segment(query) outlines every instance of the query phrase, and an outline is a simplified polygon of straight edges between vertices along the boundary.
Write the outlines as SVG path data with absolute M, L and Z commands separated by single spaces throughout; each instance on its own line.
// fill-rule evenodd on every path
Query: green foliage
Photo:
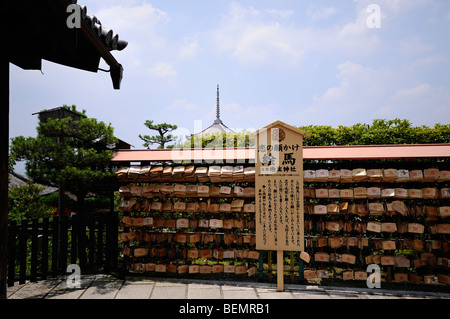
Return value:
M 90 187 L 101 179 L 112 176 L 108 166 L 113 153 L 107 146 L 118 141 L 113 134 L 113 128 L 109 125 L 92 118 L 83 118 L 79 121 L 74 121 L 70 118 L 50 119 L 44 123 L 40 123 L 37 129 L 37 137 L 26 137 L 20 136 L 12 139 L 10 150 L 10 156 L 13 163 L 17 161 L 26 161 L 26 173 L 34 182 L 51 186 L 58 186 L 60 181 L 65 181 L 65 189 L 76 194 L 86 194 Z M 62 133 L 64 137 L 58 141 L 58 137 L 48 137 L 43 135 L 42 130 L 55 130 Z M 73 105 L 72 109 L 77 109 Z
M 9 189 L 8 198 L 8 204 L 9 208 L 8 219 L 20 220 L 24 218 L 42 217 L 51 214 L 51 207 L 41 200 L 41 196 L 40 193 L 44 188 L 33 183 L 29 182 L 27 184 L 13 187 Z
M 358 123 L 351 126 L 344 126 L 340 125 L 337 129 L 330 126 L 322 126 L 312 125 L 298 127 L 311 134 L 311 138 L 306 138 L 304 142 L 306 146 L 324 146 L 347 145 L 369 145 L 392 144 L 419 144 L 442 143 L 450 143 L 450 124 L 437 124 L 433 127 L 429 127 L 425 125 L 416 127 L 408 120 L 394 119 L 395 120 L 375 119 L 371 125 Z
M 298 127 L 302 130 L 311 134 L 311 137 L 307 138 L 304 138 L 304 146 L 328 146 L 337 145 L 336 133 L 336 129 L 335 129 L 330 126 L 308 125 L 309 126 L 304 126 Z
M 233 133 L 225 133 L 205 134 L 202 136 L 192 136 L 190 140 L 187 141 L 180 147 L 185 148 L 217 148 L 224 147 L 222 148 L 245 147 L 249 147 L 254 146 L 254 138 L 249 137 L 251 132 L 247 131 L 243 131 L 235 134 Z
M 175 141 L 178 137 L 171 134 L 165 135 L 177 129 L 178 126 L 165 123 L 159 124 L 153 124 L 153 121 L 148 120 L 143 124 L 151 130 L 154 130 L 158 132 L 158 135 L 153 136 L 145 135 L 139 135 L 139 138 L 143 140 L 144 142 L 143 146 L 149 148 L 149 146 L 155 144 L 159 144 L 158 149 L 164 149 L 166 144 Z

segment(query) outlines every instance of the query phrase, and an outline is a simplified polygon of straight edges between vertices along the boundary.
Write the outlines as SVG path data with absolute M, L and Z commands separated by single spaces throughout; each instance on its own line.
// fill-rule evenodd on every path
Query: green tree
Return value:
M 64 181 L 65 189 L 77 195 L 79 206 L 83 201 L 87 194 L 95 184 L 106 178 L 114 176 L 109 169 L 109 163 L 114 152 L 107 147 L 117 142 L 113 134 L 113 127 L 93 118 L 83 118 L 79 121 L 75 121 L 70 118 L 58 119 L 50 119 L 46 122 L 38 124 L 36 137 L 27 137 L 19 136 L 12 139 L 10 150 L 11 161 L 25 161 L 26 173 L 33 181 L 40 184 L 58 187 L 60 182 Z M 57 137 L 47 137 L 41 132 L 55 129 L 64 136 L 60 141 Z M 76 111 L 76 107 L 72 105 L 72 110 Z
M 311 134 L 311 137 L 304 139 L 304 146 L 317 146 L 338 145 L 336 134 L 336 129 L 330 126 L 314 125 L 310 125 L 306 126 L 302 126 L 298 128 L 305 131 Z
M 150 145 L 159 144 L 158 149 L 164 149 L 166 144 L 175 141 L 178 137 L 171 134 L 165 135 L 177 129 L 177 125 L 173 125 L 165 123 L 159 124 L 153 124 L 154 121 L 148 120 L 143 124 L 151 130 L 154 130 L 158 132 L 158 135 L 152 136 L 139 134 L 139 138 L 143 140 L 144 142 L 143 146 L 149 148 L 150 148 Z
M 245 131 L 235 133 L 221 133 L 205 134 L 201 136 L 192 136 L 190 140 L 186 141 L 181 147 L 188 148 L 219 148 L 221 147 L 225 148 L 230 147 L 230 148 L 237 147 L 249 147 L 254 146 L 254 138 L 249 137 L 251 132 Z
M 43 217 L 44 216 L 50 214 L 51 207 L 42 202 L 40 193 L 42 192 L 44 188 L 38 185 L 31 182 L 27 182 L 29 183 L 22 185 L 13 187 L 9 189 L 8 198 L 8 205 L 9 209 L 8 216 L 9 219 L 21 220 L 23 218 Z
M 397 119 L 391 120 L 375 119 L 370 127 L 368 126 L 360 131 L 356 142 L 359 144 L 417 144 L 415 130 L 410 121 Z
M 432 127 L 424 125 L 416 127 L 408 120 L 404 119 L 395 119 L 391 120 L 381 119 L 374 119 L 371 125 L 358 123 L 351 126 L 343 126 L 341 125 L 336 128 L 329 126 L 322 126 L 312 125 L 298 127 L 307 132 L 311 133 L 311 137 L 304 140 L 305 146 L 362 145 L 399 144 L 419 144 L 442 143 L 450 143 L 450 124 L 437 124 Z

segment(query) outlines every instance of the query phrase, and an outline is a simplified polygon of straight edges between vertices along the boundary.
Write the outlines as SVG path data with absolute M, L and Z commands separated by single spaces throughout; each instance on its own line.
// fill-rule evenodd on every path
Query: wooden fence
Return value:
M 8 266 L 7 275 L 8 286 L 12 286 L 17 280 L 21 285 L 27 280 L 34 281 L 47 279 L 48 276 L 54 276 L 66 273 L 67 266 L 71 264 L 79 264 L 82 273 L 90 273 L 99 271 L 106 272 L 114 271 L 117 267 L 118 232 L 117 213 L 103 213 L 87 214 L 83 216 L 75 215 L 70 218 L 66 216 L 46 217 L 41 219 L 35 218 L 31 220 L 23 219 L 18 223 L 12 219 L 9 223 L 8 232 Z

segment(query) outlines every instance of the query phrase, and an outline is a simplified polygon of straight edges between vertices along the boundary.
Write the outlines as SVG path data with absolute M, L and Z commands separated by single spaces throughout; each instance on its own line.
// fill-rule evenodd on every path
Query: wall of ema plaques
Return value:
M 310 280 L 332 277 L 348 280 L 365 280 L 367 265 L 373 263 L 380 265 L 383 271 L 383 280 L 449 284 L 449 258 L 450 174 L 449 170 L 434 168 L 409 169 L 375 168 L 338 169 L 329 167 L 318 169 L 303 169 L 304 182 L 305 236 L 305 250 L 311 255 L 311 262 L 306 266 L 305 275 Z M 213 165 L 209 166 L 178 166 L 130 167 L 119 169 L 116 174 L 123 185 L 119 191 L 122 196 L 120 208 L 126 215 L 122 221 L 122 254 L 129 270 L 135 272 L 222 273 L 246 274 L 252 276 L 256 274 L 259 254 L 255 247 L 255 208 L 254 167 Z
M 117 175 L 120 181 L 126 183 L 118 189 L 122 197 L 120 208 L 126 216 L 122 219 L 123 232 L 121 234 L 124 261 L 131 272 L 171 272 L 181 274 L 201 274 L 222 273 L 254 276 L 257 272 L 257 264 L 260 254 L 255 248 L 255 210 L 254 167 L 234 166 L 214 166 L 177 166 L 131 167 L 118 170 Z
M 305 219 L 305 234 L 307 250 L 310 254 L 313 262 L 308 267 L 307 276 L 311 279 L 337 277 L 346 280 L 367 280 L 367 266 L 374 263 L 379 265 L 382 270 L 383 280 L 391 281 L 433 284 L 439 283 L 448 284 L 448 273 L 450 244 L 448 240 L 449 229 L 449 171 L 444 169 L 416 167 L 407 169 L 381 168 L 342 168 L 316 165 L 313 169 L 304 169 Z

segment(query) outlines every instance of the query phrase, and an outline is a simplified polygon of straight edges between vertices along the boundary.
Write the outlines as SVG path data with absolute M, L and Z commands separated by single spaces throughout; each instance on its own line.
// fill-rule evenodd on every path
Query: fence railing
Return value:
M 22 219 L 19 223 L 13 220 L 9 221 L 8 232 L 8 262 L 7 276 L 8 286 L 12 286 L 17 280 L 21 285 L 27 280 L 34 281 L 66 273 L 67 266 L 71 264 L 79 264 L 82 273 L 103 272 L 109 272 L 117 269 L 118 229 L 117 213 L 106 212 L 71 216 L 73 217 L 62 216 L 27 219 Z

